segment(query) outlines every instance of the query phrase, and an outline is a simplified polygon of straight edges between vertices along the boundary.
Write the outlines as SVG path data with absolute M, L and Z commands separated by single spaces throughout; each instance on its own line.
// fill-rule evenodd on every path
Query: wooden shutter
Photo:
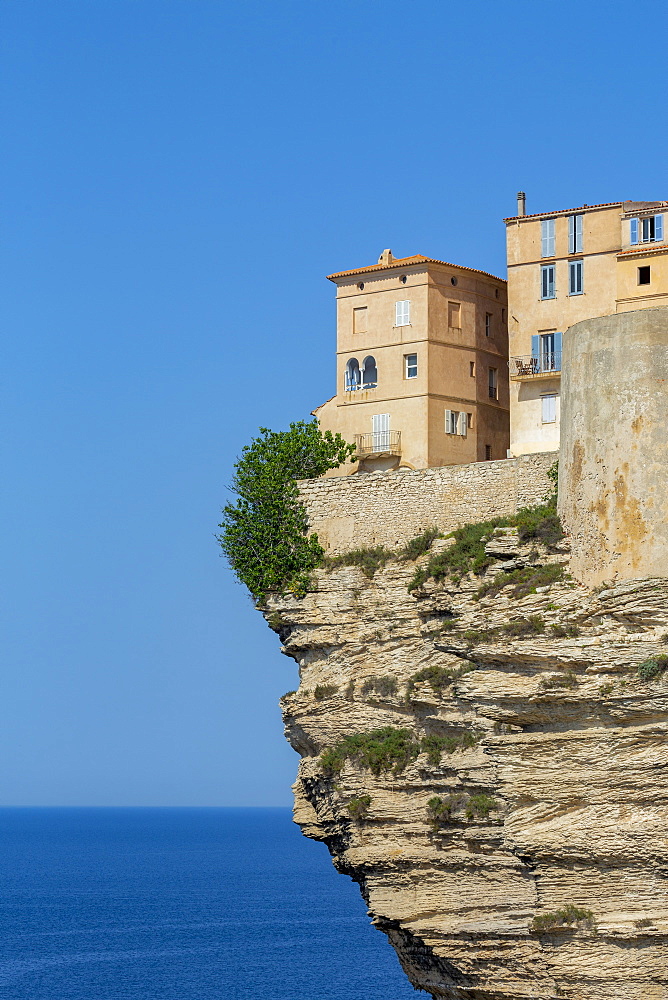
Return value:
M 656 215 L 655 218 L 655 237 L 654 237 L 656 241 L 663 241 L 663 215 Z
M 554 362 L 554 369 L 560 371 L 562 366 L 561 363 L 562 354 L 563 332 L 555 332 L 554 337 L 554 349 L 555 353 Z
M 459 435 L 463 437 L 467 437 L 467 416 L 466 412 L 459 412 L 459 416 L 458 425 L 459 423 L 458 431 Z
M 537 368 L 539 363 L 540 353 L 540 335 L 532 335 L 531 340 L 531 355 L 533 360 L 535 360 L 535 367 Z
M 373 449 L 375 452 L 388 450 L 389 446 L 390 414 L 378 414 L 372 416 Z
M 639 220 L 636 218 L 630 220 L 630 244 L 636 244 L 639 242 L 638 237 L 638 232 Z
M 445 430 L 446 434 L 452 433 L 451 426 L 452 428 L 452 411 L 446 408 L 445 413 Z
M 577 215 L 575 218 L 575 252 L 581 252 L 583 249 L 583 225 L 584 215 Z

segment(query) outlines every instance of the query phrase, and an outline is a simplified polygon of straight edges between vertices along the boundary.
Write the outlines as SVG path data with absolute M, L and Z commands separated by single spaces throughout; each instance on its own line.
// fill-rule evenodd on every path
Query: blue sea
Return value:
M 0 809 L 0 997 L 4 1000 L 415 1000 L 426 995 L 411 989 L 385 936 L 371 926 L 357 886 L 334 871 L 326 846 L 304 839 L 286 809 L 134 809 Z

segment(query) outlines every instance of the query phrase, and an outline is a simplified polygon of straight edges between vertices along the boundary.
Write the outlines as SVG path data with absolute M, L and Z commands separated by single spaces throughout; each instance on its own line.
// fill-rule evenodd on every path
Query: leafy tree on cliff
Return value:
M 218 540 L 237 578 L 246 585 L 255 601 L 261 604 L 269 592 L 284 592 L 288 590 L 301 594 L 308 588 L 309 572 L 321 563 L 324 553 L 315 534 L 310 534 L 306 511 L 300 500 L 297 480 L 317 477 L 349 460 L 356 449 L 338 434 L 321 433 L 316 419 L 291 423 L 288 431 L 276 432 L 260 427 L 260 435 L 244 448 L 238 461 L 231 489 L 237 496 L 236 503 L 224 507 Z

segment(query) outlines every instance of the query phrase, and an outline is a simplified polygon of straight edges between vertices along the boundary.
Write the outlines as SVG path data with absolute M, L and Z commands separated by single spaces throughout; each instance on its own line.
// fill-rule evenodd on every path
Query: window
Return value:
M 532 353 L 532 368 L 534 373 L 561 371 L 562 343 L 562 332 L 550 332 L 543 334 L 532 335 L 531 341 Z
M 635 244 L 649 242 L 662 242 L 664 237 L 663 234 L 663 215 L 656 215 L 640 219 L 636 218 L 630 220 L 630 243 Z
M 350 358 L 346 365 L 345 374 L 345 391 L 353 391 L 358 390 L 361 386 L 361 376 L 358 362 L 356 358 Z
M 492 460 L 492 450 L 491 445 L 487 444 L 485 446 L 485 460 L 490 461 L 488 460 Z
M 651 283 L 651 270 L 650 266 L 642 266 L 638 268 L 638 285 L 647 285 Z
M 353 308 L 353 333 L 363 333 L 367 332 L 367 307 Z
M 498 390 L 497 385 L 497 368 L 488 368 L 488 376 L 489 398 L 493 399 L 497 399 L 497 394 Z
M 396 317 L 395 326 L 397 327 L 410 325 L 410 300 L 402 300 L 395 303 Z
M 543 265 L 541 268 L 541 299 L 550 299 L 555 298 L 555 265 Z
M 551 257 L 555 255 L 555 219 L 543 220 L 541 223 L 541 257 Z
M 542 423 L 552 423 L 556 422 L 556 394 L 550 394 L 541 396 Z
M 569 295 L 578 295 L 583 293 L 583 260 L 569 262 Z
M 445 415 L 445 434 L 458 435 L 463 437 L 467 437 L 467 430 L 469 426 L 469 416 L 466 412 L 447 410 L 446 408 Z
M 452 329 L 461 329 L 461 305 L 457 302 L 448 302 L 448 326 Z
M 405 378 L 408 379 L 417 377 L 418 373 L 418 367 L 417 354 L 404 355 L 405 367 Z
M 473 361 L 469 362 L 470 366 L 470 377 L 475 377 L 475 363 L 476 362 Z
M 362 387 L 366 389 L 377 387 L 378 380 L 376 363 L 373 356 L 369 356 L 364 359 L 362 369 Z
M 569 225 L 569 254 L 578 253 L 583 251 L 583 215 L 575 215 L 569 217 L 568 221 Z
M 387 451 L 390 446 L 390 414 L 379 414 L 372 416 L 372 425 L 373 451 L 378 452 Z
M 485 313 L 485 336 L 488 337 L 491 335 L 491 327 L 492 313 Z

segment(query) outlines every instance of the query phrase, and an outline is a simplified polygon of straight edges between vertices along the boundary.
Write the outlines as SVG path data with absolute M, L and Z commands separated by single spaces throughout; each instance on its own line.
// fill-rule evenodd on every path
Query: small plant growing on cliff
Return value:
M 389 697 L 395 695 L 397 691 L 397 679 L 390 675 L 384 675 L 375 677 L 367 678 L 362 685 L 362 692 L 363 696 L 376 695 L 383 697 Z
M 472 664 L 466 663 L 459 667 L 453 668 L 446 668 L 434 664 L 423 668 L 412 675 L 408 683 L 406 695 L 409 700 L 414 690 L 416 683 L 427 681 L 437 695 L 442 696 L 445 690 L 450 686 L 460 677 L 477 668 Z
M 452 754 L 457 750 L 470 748 L 476 745 L 480 738 L 480 734 L 466 730 L 457 735 L 443 736 L 432 734 L 422 738 L 420 745 L 421 751 L 428 754 L 429 762 L 435 765 L 440 764 L 442 753 Z
M 436 796 L 430 798 L 427 804 L 427 815 L 431 825 L 433 832 L 438 832 L 439 827 L 445 823 L 452 821 L 454 814 L 464 806 L 467 800 L 465 795 L 454 793 L 443 798 Z
M 397 553 L 397 557 L 403 561 L 413 561 L 425 554 L 429 551 L 435 539 L 441 536 L 438 527 L 433 527 L 424 531 L 423 533 L 408 541 L 404 548 Z
M 571 638 L 578 637 L 581 633 L 580 628 L 574 624 L 556 624 L 551 626 L 551 633 L 554 638 Z
M 260 436 L 245 446 L 236 465 L 231 489 L 237 501 L 224 507 L 218 540 L 237 578 L 246 585 L 256 603 L 261 604 L 269 593 L 292 591 L 300 596 L 308 589 L 310 572 L 322 563 L 324 552 L 315 534 L 310 533 L 306 511 L 300 500 L 297 480 L 317 477 L 349 460 L 354 452 L 354 446 L 345 442 L 340 435 L 320 431 L 317 421 L 291 423 L 289 431 L 275 432 L 261 427 Z
M 490 812 L 498 808 L 498 803 L 490 796 L 485 793 L 478 793 L 471 796 L 468 801 L 466 808 L 466 814 L 468 819 L 481 818 L 487 819 Z
M 325 772 L 331 774 L 339 773 L 348 759 L 354 760 L 377 776 L 384 772 L 391 770 L 397 775 L 420 753 L 420 745 L 409 730 L 384 727 L 367 732 L 349 735 L 333 747 L 326 749 L 320 756 L 320 763 Z
M 361 796 L 352 798 L 347 804 L 347 808 L 352 818 L 356 821 L 361 821 L 367 814 L 372 800 L 370 795 L 363 795 Z
M 338 692 L 338 686 L 333 684 L 317 684 L 313 692 L 315 700 L 323 700 L 330 697 Z
M 541 934 L 567 926 L 578 925 L 594 930 L 596 926 L 594 915 L 591 910 L 570 904 L 555 911 L 535 916 L 531 922 L 530 929 L 533 933 Z
M 640 664 L 637 669 L 637 673 L 640 680 L 646 683 L 658 679 L 668 668 L 668 655 L 661 654 L 657 656 L 646 660 Z
M 475 595 L 478 600 L 486 596 L 495 596 L 507 587 L 513 587 L 509 595 L 514 599 L 519 599 L 531 593 L 535 593 L 537 587 L 550 585 L 563 579 L 564 575 L 564 567 L 557 563 L 549 563 L 541 566 L 530 566 L 508 572 L 501 572 L 496 574 L 493 579 L 486 582 L 479 588 Z
M 578 686 L 578 678 L 576 673 L 572 669 L 564 672 L 550 675 L 541 679 L 539 683 L 539 690 L 544 691 L 552 689 L 558 689 L 562 688 L 573 689 Z
M 378 569 L 382 568 L 395 553 L 382 546 L 364 547 L 336 556 L 324 558 L 324 566 L 328 569 L 335 569 L 342 566 L 358 566 L 368 579 L 372 579 Z

